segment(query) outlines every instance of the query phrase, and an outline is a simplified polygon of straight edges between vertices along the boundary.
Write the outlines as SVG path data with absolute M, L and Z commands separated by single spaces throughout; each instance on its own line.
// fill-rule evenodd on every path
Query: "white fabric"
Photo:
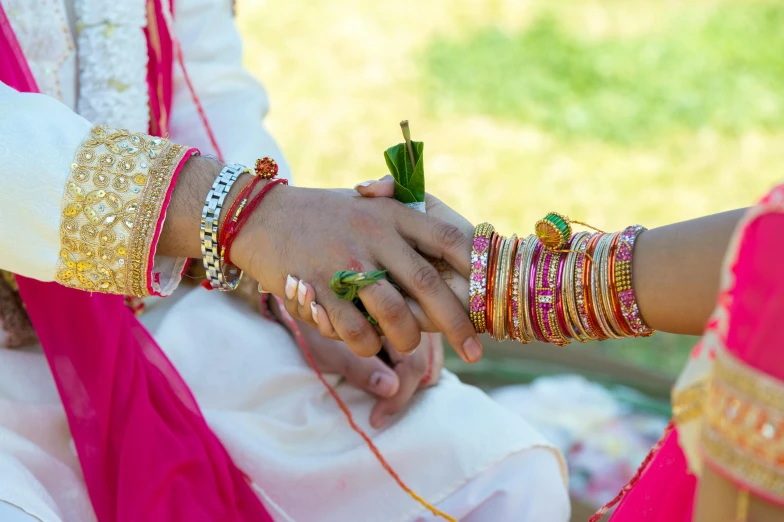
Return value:
M 142 318 L 194 392 L 210 424 L 240 467 L 249 475 L 275 520 L 305 522 L 389 522 L 432 519 L 387 476 L 301 357 L 298 347 L 284 330 L 225 294 L 182 288 L 170 299 L 156 301 Z M 413 489 L 463 521 L 566 522 L 570 516 L 561 455 L 519 417 L 497 405 L 479 390 L 462 384 L 446 371 L 439 386 L 418 394 L 408 410 L 378 433 L 367 425 L 373 397 L 340 383 L 337 390 L 351 407 L 356 420 L 369 431 L 385 456 Z M 45 358 L 35 346 L 27 350 L 0 350 L 0 499 L 45 522 L 90 522 L 94 519 L 67 426 Z M 29 226 L 5 227 L 0 234 L 4 268 L 39 279 L 51 280 L 57 250 L 60 197 L 75 146 L 91 125 L 58 103 L 39 95 L 20 95 L 0 85 L 0 180 L 11 188 L 0 192 L 4 211 L 30 213 Z M 282 155 L 261 124 L 268 105 L 263 90 L 241 66 L 241 40 L 232 22 L 229 0 L 177 0 L 177 26 L 190 72 L 227 160 L 248 163 L 260 155 L 274 156 L 288 175 Z M 211 150 L 180 72 L 177 76 L 171 138 L 176 141 Z M 50 195 L 19 205 L 20 194 L 43 190 Z M 217 327 L 192 328 L 203 317 L 221 317 Z M 55 16 L 52 10 L 38 15 Z
M 14 215 L 14 226 L 4 227 L 0 234 L 0 247 L 5 254 L 0 261 L 0 268 L 41 281 L 53 281 L 60 247 L 59 230 L 62 197 L 77 146 L 85 138 L 93 124 L 110 124 L 135 131 L 146 132 L 149 119 L 146 78 L 147 48 L 143 28 L 146 22 L 144 2 L 113 2 L 102 0 L 50 0 L 0 0 L 4 8 L 43 95 L 21 94 L 0 82 L 0 183 L 4 188 L 0 195 L 0 203 L 9 216 Z M 153 270 L 154 287 L 166 295 L 179 283 L 184 259 L 155 255 Z M 79 60 L 81 86 L 77 81 L 76 63 L 72 37 L 77 20 L 68 14 L 75 12 L 80 15 Z M 86 118 L 73 112 L 77 98 Z M 68 106 L 53 99 L 59 93 Z
M 75 114 L 61 103 L 43 94 L 21 94 L 0 82 L 0 203 L 7 225 L 0 228 L 0 268 L 28 277 L 46 281 L 54 281 L 60 242 L 59 231 L 62 197 L 76 149 L 92 128 L 88 121 Z
M 231 0 L 175 0 L 175 30 L 181 42 L 187 70 L 214 132 L 225 161 L 252 166 L 255 160 L 262 156 L 272 157 L 279 165 L 279 177 L 291 179 L 290 169 L 280 149 L 262 123 L 269 109 L 266 92 L 258 82 L 242 65 L 242 41 L 233 20 Z M 181 67 L 175 66 L 174 100 L 170 123 L 171 140 L 201 149 L 203 154 L 215 154 L 190 94 Z
M 4 522 L 39 522 L 37 519 L 18 508 L 4 502 L 0 501 L 0 519 Z
M 240 300 L 198 288 L 181 292 L 175 299 L 160 301 L 142 318 L 192 389 L 211 426 L 236 461 L 271 502 L 266 503 L 276 520 L 306 522 L 434 521 L 393 482 L 354 432 L 282 327 L 261 317 Z M 521 418 L 504 409 L 475 388 L 461 384 L 452 374 L 444 371 L 440 385 L 418 394 L 409 410 L 378 432 L 367 425 L 373 398 L 328 376 L 351 409 L 357 422 L 372 435 L 376 444 L 405 481 L 416 491 L 462 521 L 567 522 L 569 514 L 563 464 L 557 452 Z M 43 355 L 34 351 L 0 350 L 0 499 L 18 506 L 46 522 L 93 521 L 62 411 Z M 221 318 L 222 329 L 199 329 L 185 327 L 207 311 Z
M 80 23 L 77 42 L 78 50 L 79 79 L 78 112 L 94 124 L 105 124 L 111 127 L 125 129 L 135 132 L 149 132 L 149 111 L 138 109 L 148 105 L 147 65 L 148 61 L 146 36 L 143 30 L 146 26 L 146 2 L 122 1 L 108 2 L 104 0 L 74 0 L 75 14 Z

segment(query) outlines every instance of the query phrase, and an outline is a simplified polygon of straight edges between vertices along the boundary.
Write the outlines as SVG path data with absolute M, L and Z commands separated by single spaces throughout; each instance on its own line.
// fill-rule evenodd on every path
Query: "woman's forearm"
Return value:
M 701 335 L 706 322 L 714 308 L 719 287 L 721 266 L 733 231 L 746 210 L 739 209 L 661 227 L 644 232 L 637 241 L 634 254 L 633 277 L 635 293 L 643 319 L 653 329 L 671 333 Z

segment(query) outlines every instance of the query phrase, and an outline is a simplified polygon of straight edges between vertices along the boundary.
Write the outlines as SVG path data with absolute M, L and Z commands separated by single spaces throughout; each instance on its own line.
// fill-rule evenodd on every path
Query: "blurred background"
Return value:
M 246 64 L 267 87 L 273 104 L 268 124 L 289 158 L 298 185 L 345 187 L 386 174 L 382 151 L 400 141 L 399 120 L 410 119 L 414 138 L 424 141 L 428 189 L 474 222 L 491 221 L 504 233 L 530 234 L 534 222 L 552 209 L 609 231 L 634 223 L 652 227 L 751 204 L 784 175 L 784 2 L 767 0 L 395 0 L 238 0 L 237 11 L 246 46 Z M 468 368 L 451 359 L 448 366 L 526 416 L 561 446 L 570 461 L 576 519 L 611 497 L 631 475 L 667 421 L 669 389 L 695 339 L 659 334 L 649 339 L 562 348 L 488 344 L 484 363 Z

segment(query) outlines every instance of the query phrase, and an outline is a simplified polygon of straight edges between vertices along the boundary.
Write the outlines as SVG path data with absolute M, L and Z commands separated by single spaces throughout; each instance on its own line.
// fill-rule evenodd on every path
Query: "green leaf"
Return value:
M 404 203 L 410 203 L 425 202 L 425 188 L 423 155 L 424 143 L 412 141 L 415 166 L 412 166 L 406 145 L 402 143 L 389 148 L 384 154 L 387 166 L 395 181 L 395 199 Z

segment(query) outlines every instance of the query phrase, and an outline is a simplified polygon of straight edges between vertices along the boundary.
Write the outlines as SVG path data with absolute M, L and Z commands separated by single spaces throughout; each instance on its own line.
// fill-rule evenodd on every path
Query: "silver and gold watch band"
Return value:
M 239 164 L 225 165 L 214 182 L 206 198 L 202 212 L 200 229 L 201 247 L 202 256 L 207 278 L 212 288 L 224 291 L 230 291 L 236 289 L 242 277 L 242 271 L 234 265 L 228 265 L 228 273 L 224 273 L 226 267 L 220 254 L 218 242 L 219 225 L 223 204 L 233 185 L 240 175 L 246 172 L 251 172 L 247 168 Z

